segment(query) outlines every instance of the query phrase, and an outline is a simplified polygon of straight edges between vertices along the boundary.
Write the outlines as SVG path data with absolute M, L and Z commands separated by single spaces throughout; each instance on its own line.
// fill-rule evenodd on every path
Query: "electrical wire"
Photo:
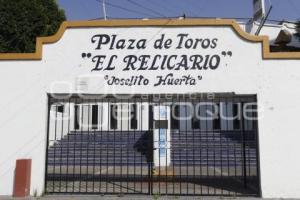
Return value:
M 107 2 L 105 2 L 105 4 L 111 7 L 116 8 L 129 12 L 141 15 L 149 16 L 153 17 L 157 17 L 155 16 L 154 15 L 142 12 L 127 8 L 114 4 Z M 101 3 L 103 3 L 103 0 L 94 0 Z
M 165 10 L 172 10 L 175 12 L 173 13 L 178 13 L 178 11 L 181 12 L 180 8 L 179 10 L 177 6 L 173 6 L 173 4 L 168 4 L 165 6 L 162 7 L 166 8 L 166 6 L 167 6 L 169 7 Z M 159 1 L 161 5 L 167 2 L 163 1 L 159 0 Z M 179 15 L 182 15 L 182 13 L 179 13 Z
M 151 2 L 152 4 L 159 8 L 163 8 L 162 9 L 176 15 L 178 13 L 177 9 L 176 12 L 173 8 L 172 10 L 171 8 L 168 4 L 168 7 L 166 6 L 162 3 L 164 1 L 160 1 L 160 0 L 158 1 L 148 1 L 146 2 Z
M 195 6 L 191 6 L 188 10 L 185 10 L 185 9 L 181 11 L 185 14 L 184 15 L 188 16 L 188 13 L 191 13 L 191 16 L 197 16 L 198 14 L 198 12 L 196 4 Z M 194 9 L 196 9 L 197 11 L 194 12 Z
M 120 9 L 133 13 L 137 14 L 142 15 L 150 16 L 150 19 L 155 19 L 158 17 L 157 16 L 152 14 L 139 11 L 127 8 L 114 4 L 107 2 L 106 3 L 108 6 Z M 147 8 L 144 6 L 142 6 L 142 5 L 132 1 L 133 0 L 126 0 L 130 3 L 135 4 L 135 5 L 152 12 L 167 19 L 176 18 L 180 17 L 179 15 L 177 16 L 166 16 L 161 13 L 158 12 L 153 10 L 154 9 Z M 284 22 L 296 24 L 298 22 L 296 21 L 286 20 L 272 19 L 268 19 L 267 22 L 276 23 L 280 23 Z M 245 20 L 249 20 L 252 18 L 248 17 L 227 17 L 221 19 L 226 19 Z M 204 0 L 203 3 L 203 4 L 200 8 L 200 10 L 204 9 L 208 1 L 209 0 Z M 206 18 L 215 19 L 218 17 L 212 17 L 208 16 L 206 17 L 200 17 L 202 18 Z M 127 18 L 130 19 L 141 19 L 137 17 L 130 17 L 132 18 Z M 95 1 L 103 3 L 103 0 L 95 0 Z M 95 20 L 100 19 L 102 18 L 94 18 L 89 20 Z M 188 17 L 191 18 L 199 18 L 199 16 L 194 16 L 196 17 Z M 291 3 L 295 3 L 290 0 L 287 0 Z M 113 18 L 116 19 L 125 19 L 123 18 Z M 160 2 L 160 4 L 163 8 L 162 2 Z M 151 3 L 155 4 L 154 2 Z M 171 9 L 167 9 L 170 10 L 171 12 Z M 294 6 L 293 6 L 293 7 L 297 8 Z M 300 14 L 300 9 L 299 12 Z
M 237 20 L 241 20 L 246 21 L 252 19 L 251 17 L 225 17 L 221 18 L 208 16 L 206 17 L 189 17 L 187 18 L 194 19 L 224 19 Z M 297 21 L 286 20 L 274 19 L 267 19 L 267 22 L 271 22 L 275 24 L 281 24 L 283 22 L 294 24 L 297 24 Z M 182 16 L 177 15 L 179 16 L 172 16 L 164 18 L 165 19 L 176 19 Z M 143 18 L 133 17 L 129 17 L 125 19 L 127 19 L 133 19 L 138 20 Z M 91 20 L 98 20 L 103 18 L 91 18 L 93 19 L 88 19 Z M 125 18 L 109 18 L 112 19 L 123 19 Z M 151 18 L 148 19 L 158 19 L 155 17 Z
M 150 8 L 148 8 L 132 0 L 127 0 L 128 2 L 139 7 L 149 11 L 153 13 L 162 17 L 167 17 L 165 15 L 161 13 Z

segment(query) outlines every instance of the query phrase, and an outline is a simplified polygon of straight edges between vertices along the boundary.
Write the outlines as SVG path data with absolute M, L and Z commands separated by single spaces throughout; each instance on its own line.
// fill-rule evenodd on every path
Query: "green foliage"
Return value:
M 47 36 L 55 34 L 58 29 L 60 25 L 66 18 L 63 10 L 59 9 L 59 8 L 55 0 L 0 0 L 0 52 L 13 52 L 17 53 L 26 52 L 35 52 L 35 43 L 36 37 L 41 36 Z

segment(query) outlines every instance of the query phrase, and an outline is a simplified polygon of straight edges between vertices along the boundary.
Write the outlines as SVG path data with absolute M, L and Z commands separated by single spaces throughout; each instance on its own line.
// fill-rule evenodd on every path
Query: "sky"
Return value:
M 252 4 L 252 0 L 105 0 L 107 13 L 108 18 L 153 18 L 176 17 L 181 16 L 184 14 L 188 17 L 201 17 L 234 18 L 251 18 L 253 14 Z M 64 9 L 68 20 L 80 20 L 103 19 L 103 12 L 101 0 L 58 0 L 60 7 Z M 300 19 L 300 0 L 270 0 L 266 0 L 266 7 L 268 8 L 271 1 L 273 8 L 269 18 L 275 20 L 286 20 L 295 21 Z

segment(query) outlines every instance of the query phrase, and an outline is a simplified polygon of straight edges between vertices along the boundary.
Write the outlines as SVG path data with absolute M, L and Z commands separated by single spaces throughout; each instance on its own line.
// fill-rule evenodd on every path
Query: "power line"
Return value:
M 162 2 L 164 1 L 146 1 L 150 3 L 151 3 L 157 7 L 159 8 L 163 8 L 164 10 L 168 11 L 173 14 L 177 14 L 178 13 L 176 9 L 176 12 L 174 9 L 170 9 L 172 8 L 165 6 Z
M 190 12 L 193 16 L 197 16 L 198 15 L 196 11 L 195 13 L 192 8 L 195 8 L 197 6 L 191 6 L 191 8 L 186 12 Z M 184 12 L 184 11 L 183 10 L 183 12 Z
M 142 5 L 138 3 L 133 1 L 134 0 L 127 0 L 128 2 L 139 7 L 147 10 L 162 17 L 167 17 L 165 15 L 161 13 L 150 8 L 148 8 L 144 6 L 142 6 Z
M 196 11 L 195 11 L 192 9 L 191 9 L 186 12 L 190 12 L 192 15 L 196 17 L 199 16 L 198 12 L 199 12 L 205 8 L 208 2 L 208 0 L 203 0 L 201 3 L 201 5 L 198 9 L 197 5 L 190 7 L 198 10 Z M 198 2 L 200 1 L 196 0 L 197 3 L 194 3 L 199 5 Z
M 137 14 L 149 16 L 153 17 L 157 17 L 156 16 L 146 13 L 142 12 L 127 8 L 114 4 L 106 2 L 105 4 L 111 7 L 116 8 L 127 11 L 128 12 L 134 13 Z M 94 0 L 101 3 L 103 3 L 103 0 Z
M 172 10 L 175 11 L 176 9 L 176 14 L 178 11 L 182 11 L 175 6 L 172 5 L 174 4 L 168 4 L 167 7 L 168 5 L 168 10 Z M 167 3 L 164 1 L 158 1 L 162 4 Z M 179 14 L 180 14 L 180 13 L 179 12 Z M 182 14 L 182 13 L 181 12 L 181 14 Z
M 207 16 L 205 17 L 187 17 L 190 19 L 223 19 L 236 20 L 240 20 L 247 21 L 253 18 L 249 17 L 221 17 L 223 18 L 212 16 Z M 297 21 L 286 20 L 276 19 L 267 19 L 267 22 L 280 23 L 285 22 L 293 24 L 297 24 Z M 173 16 L 167 17 L 164 19 L 176 19 L 182 16 L 176 15 L 178 16 Z M 138 20 L 143 18 L 133 17 L 129 17 L 125 19 L 127 19 L 133 19 Z M 98 20 L 103 18 L 91 18 L 93 19 L 88 19 L 91 20 Z M 123 19 L 125 18 L 119 17 L 115 18 L 110 18 L 113 19 Z M 151 18 L 148 19 L 158 19 L 155 17 Z

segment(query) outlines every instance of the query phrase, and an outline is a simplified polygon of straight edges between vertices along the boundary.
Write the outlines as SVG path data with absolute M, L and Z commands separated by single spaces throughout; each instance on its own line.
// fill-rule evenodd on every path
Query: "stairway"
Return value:
M 152 159 L 152 133 L 145 131 L 94 131 L 86 132 L 71 132 L 48 148 L 48 166 L 53 166 L 57 167 L 62 166 L 148 166 Z M 219 167 L 235 167 L 242 166 L 245 157 L 247 166 L 256 166 L 256 157 L 255 138 L 249 136 L 254 135 L 252 132 L 246 132 L 244 136 L 246 147 L 244 153 L 240 132 L 223 132 L 221 133 L 209 131 L 173 131 L 171 134 L 171 165 L 176 166 L 196 166 Z
M 75 165 L 90 166 L 110 165 L 114 166 L 129 165 L 147 165 L 147 149 L 148 134 L 144 131 L 109 131 L 95 132 L 89 131 L 91 132 L 72 132 L 56 143 L 48 149 L 48 165 L 56 166 L 67 165 L 71 166 Z
M 200 166 L 198 165 L 213 167 L 237 167 L 243 165 L 244 157 L 247 166 L 256 166 L 256 156 L 255 141 L 253 136 L 252 138 L 253 132 L 245 132 L 244 138 L 245 140 L 245 150 L 243 153 L 243 145 L 241 136 L 240 132 L 234 131 L 222 133 L 215 131 L 183 131 L 179 132 L 172 132 L 172 145 L 171 158 L 174 165 L 192 166 L 195 165 Z

